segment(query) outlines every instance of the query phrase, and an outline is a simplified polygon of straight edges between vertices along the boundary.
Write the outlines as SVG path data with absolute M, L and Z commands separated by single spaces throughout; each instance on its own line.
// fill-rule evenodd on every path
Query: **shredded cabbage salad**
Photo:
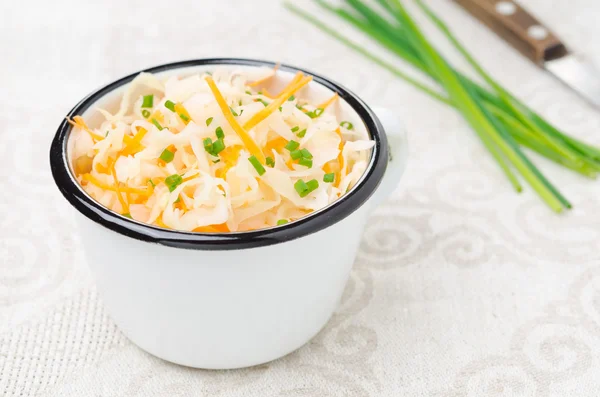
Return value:
M 321 103 L 310 103 L 301 96 L 313 78 L 298 72 L 282 91 L 276 94 L 269 93 L 264 86 L 277 75 L 277 67 L 236 70 L 223 68 L 207 73 L 161 79 L 152 74 L 141 73 L 128 85 L 116 114 L 98 108 L 104 119 L 97 128 L 90 128 L 80 115 L 68 120 L 74 127 L 69 140 L 69 156 L 74 174 L 85 191 L 102 205 L 120 214 L 140 222 L 171 229 L 204 233 L 220 233 L 254 230 L 285 224 L 303 217 L 332 203 L 354 186 L 366 170 L 373 144 L 364 128 L 357 128 L 350 122 L 336 117 L 337 93 Z

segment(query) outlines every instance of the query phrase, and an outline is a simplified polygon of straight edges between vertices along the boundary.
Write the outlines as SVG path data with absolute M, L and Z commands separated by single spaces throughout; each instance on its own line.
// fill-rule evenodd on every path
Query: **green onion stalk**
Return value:
M 343 20 L 373 39 L 386 49 L 437 83 L 437 89 L 421 82 L 404 72 L 393 64 L 382 59 L 364 47 L 350 40 L 339 32 L 300 8 L 288 2 L 286 8 L 373 62 L 437 100 L 457 109 L 471 126 L 517 192 L 522 190 L 521 179 L 525 180 L 544 202 L 556 212 L 572 208 L 571 204 L 528 158 L 521 148 L 527 148 L 568 169 L 590 178 L 595 178 L 600 169 L 600 150 L 562 132 L 517 99 L 488 74 L 461 43 L 446 24 L 421 0 L 415 0 L 420 9 L 445 36 L 485 82 L 487 87 L 478 84 L 455 69 L 449 62 L 431 43 L 400 0 L 376 0 L 380 8 L 376 9 L 362 0 L 345 0 L 343 6 L 335 7 L 322 0 L 314 0 L 321 8 Z

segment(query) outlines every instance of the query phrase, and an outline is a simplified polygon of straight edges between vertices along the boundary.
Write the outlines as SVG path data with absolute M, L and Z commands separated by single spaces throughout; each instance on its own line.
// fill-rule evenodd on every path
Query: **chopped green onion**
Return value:
M 191 119 L 186 115 L 182 113 L 179 114 L 179 115 L 182 120 L 187 122 L 188 121 Z
M 129 219 L 133 219 L 130 213 L 125 213 L 121 215 L 124 215 L 122 216 L 129 218 Z
M 327 183 L 331 183 L 334 182 L 335 176 L 335 174 L 333 173 L 327 173 L 329 174 L 325 174 L 323 178 L 323 181 Z
M 279 110 L 281 112 L 282 112 L 282 108 L 280 105 Z
M 315 118 L 320 116 L 324 111 L 324 109 L 322 108 L 318 108 L 313 111 L 310 111 L 306 113 L 310 118 Z
M 231 112 L 234 116 L 239 116 L 239 114 L 230 106 L 229 108 Z
M 316 179 L 312 179 L 306 183 L 308 187 L 310 192 L 314 191 L 315 190 L 319 187 L 319 184 L 317 180 Z
M 257 100 L 260 102 L 266 107 L 270 104 L 269 103 L 262 99 Z
M 312 159 L 313 157 L 309 150 L 305 148 L 300 150 L 303 158 L 308 159 Z
M 313 179 L 307 182 L 302 181 L 304 180 L 299 179 L 294 185 L 295 190 L 297 191 L 300 196 L 301 197 L 305 197 L 313 191 L 317 189 L 319 185 L 317 180 Z
M 301 158 L 298 163 L 300 165 L 304 166 L 308 168 L 312 168 L 313 163 L 312 159 Z
M 212 123 L 213 119 L 213 117 L 209 117 L 206 121 L 206 126 L 208 126 Z
M 151 114 L 149 110 L 145 109 L 143 109 L 141 113 L 144 118 L 148 118 Z
M 175 112 L 175 103 L 169 100 L 167 100 L 164 105 L 165 107 L 173 112 Z
M 218 159 L 216 160 L 211 161 L 215 164 L 220 162 L 222 160 Z
M 203 144 L 205 149 L 209 154 L 212 153 L 213 147 L 213 143 L 211 138 L 206 138 L 203 140 Z
M 348 121 L 342 121 L 340 124 L 340 126 L 347 129 L 348 130 L 353 130 L 354 127 L 352 123 Z
M 304 137 L 307 131 L 307 129 L 303 129 L 302 131 L 298 132 L 297 136 L 300 138 Z
M 247 90 L 244 92 L 248 95 L 252 95 L 252 92 L 248 90 Z
M 299 179 L 294 185 L 295 190 L 296 190 L 301 197 L 307 196 L 305 195 L 309 193 L 307 193 L 309 189 L 309 188 L 305 182 L 301 179 Z M 306 191 L 306 194 L 303 193 L 305 193 Z
M 275 166 L 275 163 L 273 158 L 271 157 L 266 157 L 266 165 L 272 168 Z
M 208 71 L 204 73 L 208 74 L 206 75 L 212 76 L 212 72 Z
M 263 95 L 262 89 L 261 91 L 258 91 L 259 96 L 260 95 Z
M 109 131 L 106 131 L 105 137 L 107 137 L 109 135 Z
M 219 139 L 212 143 L 212 150 L 211 155 L 212 153 L 215 157 L 216 156 L 222 151 L 225 149 L 225 145 L 223 140 L 221 139 Z
M 294 94 L 293 96 L 292 94 L 288 99 L 288 101 L 293 101 L 295 98 Z
M 218 139 L 224 139 L 225 136 L 222 128 L 219 125 L 216 130 L 215 132 Z
M 289 150 L 290 152 L 296 150 L 299 146 L 300 144 L 297 142 L 293 140 L 291 140 L 286 144 L 285 149 Z
M 160 159 L 166 163 L 170 163 L 174 158 L 174 153 L 167 149 L 164 149 L 160 156 Z
M 295 150 L 290 152 L 290 155 L 293 160 L 296 160 L 302 158 L 302 154 L 300 150 Z
M 177 187 L 179 185 L 183 182 L 183 178 L 178 174 L 174 174 L 169 176 L 165 179 L 165 183 L 169 189 L 170 192 L 173 192 Z
M 242 101 L 241 98 L 238 102 L 238 106 L 242 106 Z
M 260 176 L 262 176 L 266 171 L 265 169 L 257 158 L 254 155 L 248 158 L 249 161 L 253 166 L 259 175 Z
M 143 101 L 141 107 L 144 108 L 152 108 L 153 106 L 153 100 L 154 98 L 152 94 L 151 94 L 143 97 Z
M 153 183 L 152 179 L 148 179 L 149 184 L 150 183 L 153 188 L 157 187 L 156 186 L 154 182 Z
M 151 121 L 159 130 L 163 130 L 163 128 L 157 120 L 153 118 Z
M 245 109 L 241 109 L 239 115 L 241 116 L 243 114 L 244 110 Z
M 294 132 L 298 131 L 299 130 L 299 126 L 296 126 L 292 128 L 291 131 Z
M 289 221 L 285 219 L 281 219 L 277 221 L 277 222 L 278 227 L 280 225 L 284 225 L 288 223 L 289 223 Z

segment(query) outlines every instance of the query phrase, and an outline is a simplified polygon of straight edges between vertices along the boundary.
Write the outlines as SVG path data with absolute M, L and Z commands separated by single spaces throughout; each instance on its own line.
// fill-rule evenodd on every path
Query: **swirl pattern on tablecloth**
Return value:
M 594 362 L 600 353 L 600 277 L 600 268 L 596 267 L 583 272 L 571 285 L 568 297 L 564 300 L 548 304 L 545 314 L 523 325 L 512 335 L 510 351 L 507 355 L 476 360 L 463 368 L 456 378 L 453 388 L 454 396 L 469 396 L 488 391 L 493 395 L 492 391 L 498 395 L 548 396 L 554 387 L 564 382 L 571 382 L 591 373 Z M 516 372 L 521 375 L 515 377 Z

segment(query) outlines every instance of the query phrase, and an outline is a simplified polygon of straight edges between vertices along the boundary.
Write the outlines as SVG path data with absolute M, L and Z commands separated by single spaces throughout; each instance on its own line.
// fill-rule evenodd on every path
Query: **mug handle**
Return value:
M 377 206 L 390 196 L 393 191 L 397 188 L 401 177 L 405 171 L 408 157 L 408 143 L 405 129 L 400 119 L 395 112 L 385 108 L 374 108 L 373 110 L 380 121 L 387 137 L 389 149 L 389 155 L 387 168 L 380 184 L 372 198 L 372 209 Z

